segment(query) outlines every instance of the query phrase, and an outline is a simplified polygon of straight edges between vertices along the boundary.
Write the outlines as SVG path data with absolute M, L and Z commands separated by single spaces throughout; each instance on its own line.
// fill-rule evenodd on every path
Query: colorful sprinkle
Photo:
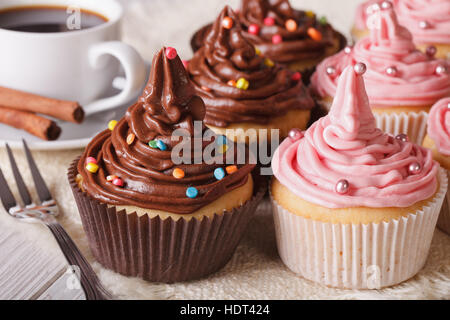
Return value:
M 198 195 L 198 190 L 194 187 L 188 187 L 186 191 L 186 196 L 192 199 L 197 197 Z
M 296 21 L 292 19 L 288 19 L 285 23 L 285 27 L 288 31 L 292 32 L 297 30 L 297 23 Z
M 299 81 L 301 78 L 301 74 L 300 72 L 296 72 L 292 75 L 291 79 L 294 81 Z
M 243 90 L 247 90 L 249 86 L 249 81 L 244 78 L 240 78 L 236 83 L 236 87 Z
M 167 145 L 161 140 L 157 140 L 156 143 L 157 147 L 162 151 L 168 150 L 167 149 Z
M 116 120 L 112 120 L 110 121 L 109 121 L 108 125 L 108 129 L 112 131 L 113 131 L 116 126 L 118 122 Z
M 276 34 L 272 36 L 272 43 L 274 44 L 278 44 L 282 42 L 283 40 L 281 35 L 277 34 Z
M 312 11 L 305 11 L 305 15 L 311 18 L 315 16 L 315 13 Z
M 271 17 L 266 17 L 264 20 L 264 24 L 268 26 L 273 26 L 275 23 L 275 19 Z
M 255 47 L 255 53 L 260 56 L 261 54 L 261 50 L 257 47 Z
M 324 16 L 323 16 L 319 19 L 319 23 L 322 25 L 327 25 L 328 22 L 326 17 Z
M 131 133 L 127 136 L 127 137 L 126 141 L 128 145 L 130 145 L 134 142 L 135 138 L 135 134 Z
M 153 140 L 148 143 L 148 144 L 150 147 L 155 149 L 158 148 L 156 141 L 157 140 Z
M 214 177 L 218 180 L 220 180 L 224 178 L 226 174 L 223 168 L 216 168 L 214 171 Z
M 228 149 L 228 147 L 225 143 L 224 145 L 220 146 L 218 150 L 219 153 L 222 154 L 226 153 Z
M 307 29 L 307 32 L 308 34 L 311 38 L 312 39 L 316 41 L 320 41 L 322 40 L 322 36 L 321 32 L 314 28 L 311 27 Z
M 189 64 L 189 60 L 182 60 L 183 65 L 186 70 L 188 69 Z
M 236 85 L 236 81 L 234 80 L 230 80 L 226 83 L 230 86 L 235 87 Z
M 211 90 L 211 89 L 205 86 L 201 86 L 201 89 L 207 92 L 210 92 Z
M 232 19 L 233 18 L 228 17 L 225 17 L 222 21 L 222 26 L 226 29 L 230 29 L 232 28 L 234 23 Z
M 86 166 L 86 168 L 89 172 L 94 173 L 96 173 L 98 171 L 99 167 L 96 163 L 88 163 Z
M 225 145 L 227 144 L 227 140 L 226 136 L 222 135 L 221 135 L 217 137 L 215 141 L 217 145 L 222 146 L 220 145 Z
M 344 179 L 342 179 L 338 181 L 335 187 L 335 191 L 340 194 L 346 194 L 349 190 L 349 182 L 346 180 Z
M 124 184 L 122 180 L 123 179 L 117 178 L 112 181 L 112 182 L 115 186 L 122 187 L 123 187 Z
M 185 177 L 185 173 L 182 169 L 178 168 L 175 168 L 172 173 L 173 177 L 175 177 L 177 179 L 181 179 Z
M 259 26 L 255 24 L 251 24 L 248 28 L 248 32 L 251 34 L 256 35 L 258 35 L 260 31 L 260 27 Z
M 236 165 L 231 165 L 226 167 L 226 172 L 229 174 L 233 174 L 231 173 L 237 172 L 238 169 Z
M 273 67 L 275 65 L 273 61 L 271 59 L 267 58 L 264 59 L 264 64 L 268 67 Z
M 177 52 L 175 48 L 171 47 L 167 47 L 165 51 L 166 57 L 170 60 L 174 59 L 177 55 Z
M 107 181 L 110 182 L 111 182 L 118 178 L 116 175 L 108 175 L 106 178 Z
M 92 163 L 97 164 L 97 160 L 95 158 L 91 157 L 87 157 L 85 161 L 85 165 L 86 164 Z

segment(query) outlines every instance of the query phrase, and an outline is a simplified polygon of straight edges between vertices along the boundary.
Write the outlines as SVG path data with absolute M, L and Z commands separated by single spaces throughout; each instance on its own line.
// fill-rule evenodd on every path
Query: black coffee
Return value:
M 82 9 L 53 6 L 28 6 L 26 7 L 20 7 L 3 10 L 0 10 L 0 28 L 17 31 L 40 33 L 50 33 L 74 31 L 90 28 L 97 26 L 109 20 L 96 12 L 89 11 Z

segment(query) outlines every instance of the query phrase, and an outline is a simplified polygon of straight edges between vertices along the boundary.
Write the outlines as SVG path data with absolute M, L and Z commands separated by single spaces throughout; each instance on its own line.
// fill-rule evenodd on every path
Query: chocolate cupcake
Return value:
M 317 18 L 314 12 L 293 9 L 288 1 L 284 0 L 273 1 L 263 0 L 242 0 L 241 7 L 238 14 L 245 38 L 259 49 L 263 55 L 275 62 L 286 66 L 292 70 L 302 72 L 303 81 L 307 84 L 315 66 L 325 58 L 337 52 L 347 44 L 344 36 L 332 28 L 325 17 Z M 191 40 L 191 45 L 194 52 L 201 48 L 212 25 L 208 24 L 196 32 Z
M 291 128 L 305 128 L 310 118 L 311 110 L 314 106 L 314 102 L 300 79 L 300 73 L 289 70 L 275 63 L 270 59 L 263 56 L 246 38 L 233 10 L 227 6 L 222 11 L 206 36 L 204 46 L 197 51 L 188 65 L 188 70 L 197 93 L 204 101 L 206 106 L 205 124 L 217 133 L 227 135 L 230 139 L 241 142 L 247 141 L 271 139 L 270 129 L 279 129 L 281 137 L 286 137 Z M 267 129 L 268 134 L 260 129 Z
M 124 275 L 141 277 L 146 280 L 168 283 L 196 279 L 214 272 L 226 264 L 231 257 L 259 201 L 265 193 L 265 186 L 259 183 L 255 184 L 251 174 L 255 166 L 249 163 L 247 155 L 243 164 L 236 163 L 238 148 L 223 137 L 212 136 L 210 140 L 201 138 L 209 132 L 202 120 L 206 111 L 202 99 L 196 95 L 181 61 L 173 48 L 164 48 L 154 57 L 149 81 L 139 100 L 128 109 L 125 117 L 93 139 L 80 158 L 69 169 L 69 178 L 91 249 L 96 259 L 106 267 Z M 212 158 L 207 161 L 204 156 L 209 149 Z M 186 154 L 182 146 L 193 151 Z M 223 151 L 224 142 L 230 147 Z

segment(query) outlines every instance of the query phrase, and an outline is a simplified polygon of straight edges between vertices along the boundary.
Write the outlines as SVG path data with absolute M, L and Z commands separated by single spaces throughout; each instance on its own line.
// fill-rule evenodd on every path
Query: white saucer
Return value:
M 106 129 L 110 120 L 118 120 L 123 117 L 128 107 L 135 102 L 141 92 L 140 90 L 130 101 L 113 109 L 92 115 L 86 117 L 82 124 L 78 124 L 57 120 L 54 121 L 62 128 L 61 136 L 55 141 L 44 141 L 24 131 L 0 124 L 0 148 L 7 142 L 11 148 L 16 149 L 23 148 L 22 139 L 26 140 L 29 147 L 34 150 L 62 150 L 84 148 L 97 133 Z M 113 90 L 105 96 L 110 96 L 117 93 L 117 89 L 111 89 Z M 120 78 L 116 78 L 114 83 L 117 83 L 116 87 L 120 87 Z

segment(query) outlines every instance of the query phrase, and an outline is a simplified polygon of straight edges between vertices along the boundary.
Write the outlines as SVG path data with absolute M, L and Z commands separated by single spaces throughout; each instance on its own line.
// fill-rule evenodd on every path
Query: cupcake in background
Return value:
M 282 64 L 292 70 L 301 72 L 303 81 L 307 83 L 316 65 L 326 57 L 334 54 L 345 46 L 346 40 L 344 36 L 332 28 L 324 16 L 318 18 L 314 12 L 293 9 L 288 0 L 278 0 L 274 1 L 264 0 L 242 0 L 240 9 L 238 13 L 239 21 L 242 25 L 244 37 L 259 49 L 263 55 L 277 63 Z M 203 44 L 207 34 L 212 25 L 211 24 L 204 27 L 194 34 L 190 43 L 195 53 Z
M 412 33 L 414 42 L 418 48 L 425 52 L 429 51 L 436 52 L 436 57 L 446 59 L 450 59 L 450 1 L 446 0 L 393 0 L 392 2 L 396 11 L 400 23 L 408 29 Z M 382 8 L 388 6 L 387 1 L 379 4 L 379 0 L 370 0 L 359 5 L 356 11 L 355 22 L 351 33 L 356 41 L 370 34 L 366 24 L 368 16 L 372 10 L 372 5 L 375 4 Z
M 209 31 L 205 38 L 204 46 L 197 51 L 188 65 L 188 71 L 197 93 L 204 100 L 206 107 L 205 124 L 218 134 L 226 135 L 232 140 L 242 142 L 271 140 L 270 129 L 279 129 L 281 138 L 285 138 L 291 128 L 298 128 L 305 129 L 310 118 L 311 110 L 315 104 L 302 82 L 300 73 L 289 70 L 275 63 L 270 59 L 262 56 L 244 36 L 236 15 L 230 7 L 226 6 L 222 11 Z M 267 129 L 267 135 L 259 129 Z M 246 132 L 255 134 L 245 135 Z
M 353 48 L 348 47 L 339 53 L 324 60 L 318 67 L 311 80 L 311 87 L 313 94 L 317 96 L 318 103 L 328 110 L 335 94 L 340 74 L 348 65 L 353 65 L 358 61 L 364 62 L 368 68 L 364 76 L 369 101 L 376 118 L 377 126 L 387 132 L 395 135 L 406 133 L 412 141 L 421 144 L 426 130 L 426 114 L 434 103 L 440 99 L 450 94 L 450 75 L 448 71 L 449 66 L 447 61 L 435 58 L 432 54 L 425 54 L 416 49 L 409 31 L 398 23 L 397 18 L 390 2 L 384 1 L 390 5 L 378 5 L 369 18 L 373 21 L 369 36 L 357 42 Z
M 270 187 L 278 249 L 282 261 L 293 271 L 306 278 L 328 286 L 356 289 L 379 288 L 394 285 L 413 277 L 423 266 L 426 260 L 436 223 L 447 189 L 447 175 L 432 158 L 431 152 L 427 149 L 384 133 L 375 126 L 375 119 L 369 105 L 362 75 L 365 66 L 359 63 L 343 69 L 330 113 L 316 122 L 304 133 L 284 140 L 277 150 L 272 161 L 274 176 Z
M 446 98 L 437 102 L 431 109 L 428 120 L 427 134 L 422 145 L 425 147 L 431 149 L 434 159 L 440 163 L 443 168 L 446 169 L 450 180 L 450 98 Z M 440 229 L 450 235 L 450 191 L 449 191 L 443 205 L 442 211 L 437 224 Z
M 128 276 L 136 276 L 151 281 L 168 283 L 198 279 L 216 271 L 225 265 L 231 257 L 251 218 L 257 205 L 264 195 L 266 186 L 255 187 L 251 173 L 256 165 L 248 163 L 229 163 L 237 158 L 237 148 L 229 148 L 224 154 L 219 147 L 224 141 L 217 138 L 206 141 L 202 138 L 207 129 L 202 120 L 205 113 L 203 100 L 197 96 L 181 61 L 174 48 L 164 48 L 154 56 L 149 81 L 139 100 L 129 108 L 125 116 L 113 127 L 98 134 L 89 144 L 79 160 L 72 165 L 69 171 L 69 179 L 93 255 L 105 267 Z M 213 158 L 208 161 L 204 158 L 197 159 L 199 154 L 204 155 L 208 147 Z M 193 145 L 190 152 L 181 154 L 179 147 Z M 183 130 L 176 138 L 175 130 Z

